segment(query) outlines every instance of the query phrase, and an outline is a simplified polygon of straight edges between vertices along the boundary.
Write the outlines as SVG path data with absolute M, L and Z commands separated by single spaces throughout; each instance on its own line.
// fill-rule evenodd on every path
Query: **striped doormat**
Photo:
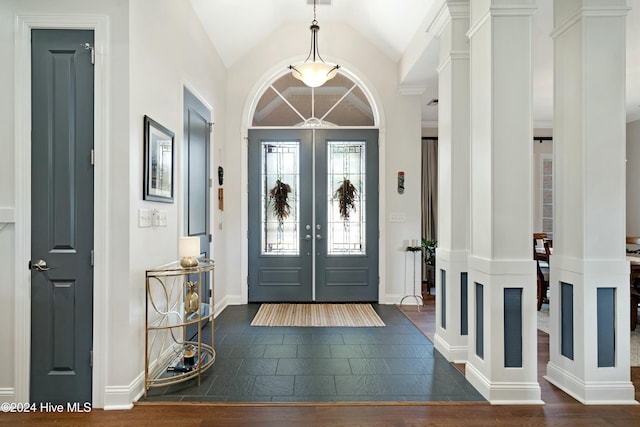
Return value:
M 309 327 L 384 327 L 384 323 L 370 304 L 284 304 L 262 304 L 252 322 L 250 326 Z

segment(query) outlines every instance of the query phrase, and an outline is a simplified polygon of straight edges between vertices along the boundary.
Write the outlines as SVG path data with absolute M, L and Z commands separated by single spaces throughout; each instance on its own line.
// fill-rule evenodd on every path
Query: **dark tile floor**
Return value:
M 436 351 L 430 341 L 393 305 L 373 305 L 387 326 L 378 328 L 329 328 L 253 327 L 249 325 L 259 307 L 258 303 L 241 306 L 229 306 L 215 319 L 215 338 L 216 362 L 202 377 L 200 387 L 195 380 L 167 387 L 150 389 L 146 401 L 285 402 L 302 402 L 405 401 L 422 402 L 445 401 L 485 401 L 482 397 L 449 362 Z

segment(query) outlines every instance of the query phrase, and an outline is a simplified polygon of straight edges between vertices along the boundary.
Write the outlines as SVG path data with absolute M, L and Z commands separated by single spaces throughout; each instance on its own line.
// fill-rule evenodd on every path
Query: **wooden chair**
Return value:
M 537 274 L 537 310 L 540 310 L 547 297 L 547 293 L 549 285 L 549 269 L 550 249 L 551 241 L 545 238 L 548 236 L 544 233 L 534 233 L 533 244 L 533 255 L 536 262 Z M 539 240 L 543 240 L 543 250 L 541 251 L 537 250 Z
M 539 255 L 542 253 L 537 250 L 540 246 L 539 247 L 538 242 L 544 242 L 547 238 L 547 234 L 545 233 L 533 233 L 533 260 L 537 260 Z

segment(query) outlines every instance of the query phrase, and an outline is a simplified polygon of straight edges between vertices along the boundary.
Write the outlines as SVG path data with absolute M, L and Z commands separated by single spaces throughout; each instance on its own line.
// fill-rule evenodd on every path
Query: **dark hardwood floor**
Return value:
M 484 403 L 404 403 L 400 404 L 390 403 L 363 404 L 355 403 L 256 404 L 192 403 L 151 403 L 137 404 L 129 411 L 111 411 L 97 410 L 84 414 L 65 413 L 57 414 L 36 413 L 30 414 L 0 414 L 0 426 L 45 426 L 52 425 L 73 427 L 98 426 L 106 427 L 127 426 L 178 426 L 183 427 L 262 426 L 640 426 L 640 405 L 616 406 L 585 406 L 576 401 L 543 379 L 549 355 L 548 334 L 538 333 L 539 380 L 545 405 L 522 405 L 494 406 Z M 435 329 L 435 310 L 433 298 L 427 297 L 423 309 L 419 313 L 414 306 L 403 309 L 408 318 L 432 340 Z M 636 390 L 636 399 L 640 399 L 640 368 L 632 368 L 631 374 Z

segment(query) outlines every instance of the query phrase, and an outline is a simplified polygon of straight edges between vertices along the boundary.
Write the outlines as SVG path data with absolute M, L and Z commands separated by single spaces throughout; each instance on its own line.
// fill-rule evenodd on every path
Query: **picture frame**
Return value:
M 175 134 L 171 131 L 146 115 L 144 117 L 144 157 L 143 200 L 169 203 L 173 203 L 174 199 L 175 151 L 174 146 Z

